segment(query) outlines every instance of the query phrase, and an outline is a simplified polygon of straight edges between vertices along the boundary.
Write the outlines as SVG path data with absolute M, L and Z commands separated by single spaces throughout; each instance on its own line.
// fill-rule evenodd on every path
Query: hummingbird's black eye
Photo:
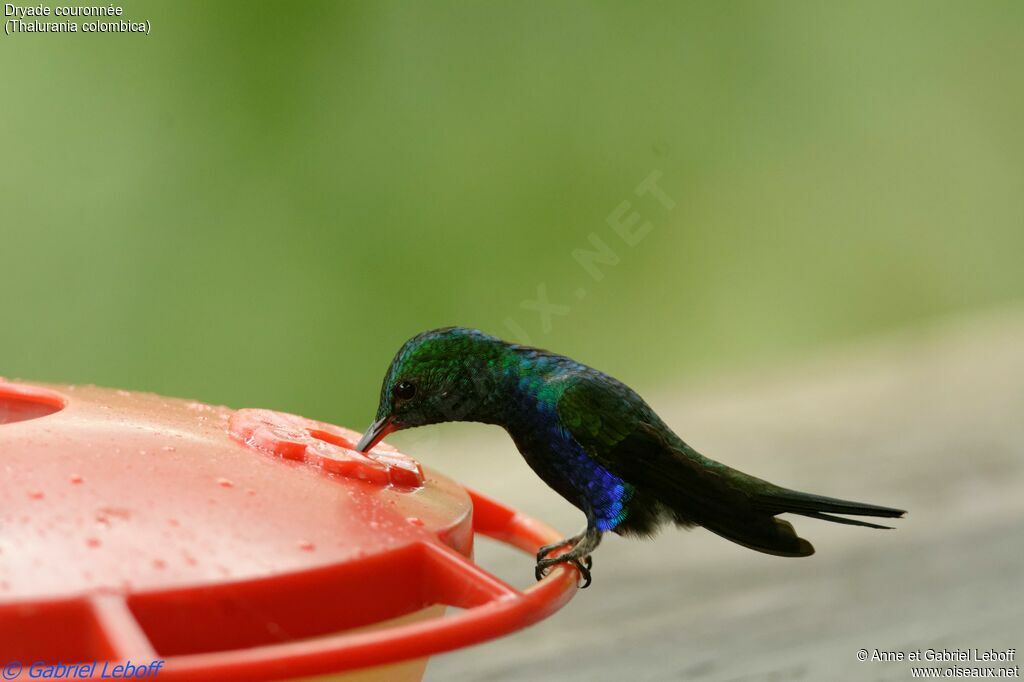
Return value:
M 416 386 L 411 382 L 403 380 L 401 381 L 393 387 L 393 397 L 403 400 L 409 400 L 416 394 Z

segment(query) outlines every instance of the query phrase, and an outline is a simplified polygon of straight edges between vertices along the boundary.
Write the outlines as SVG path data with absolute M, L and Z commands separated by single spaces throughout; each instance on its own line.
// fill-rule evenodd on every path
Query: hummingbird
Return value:
M 449 327 L 422 332 L 403 343 L 384 376 L 376 417 L 355 448 L 365 453 L 387 435 L 397 430 L 452 421 L 480 422 L 504 427 L 529 466 L 544 482 L 586 515 L 586 528 L 578 534 L 538 549 L 535 576 L 539 581 L 554 565 L 567 563 L 576 567 L 586 588 L 591 582 L 592 554 L 608 531 L 624 536 L 650 537 L 667 522 L 686 529 L 697 525 L 751 550 L 784 557 L 807 557 L 815 552 L 810 542 L 798 536 L 791 523 L 776 516 L 789 513 L 831 522 L 881 529 L 891 528 L 846 516 L 902 518 L 904 510 L 806 493 L 781 487 L 705 457 L 682 440 L 635 391 L 615 378 L 563 355 L 502 340 L 471 328 Z

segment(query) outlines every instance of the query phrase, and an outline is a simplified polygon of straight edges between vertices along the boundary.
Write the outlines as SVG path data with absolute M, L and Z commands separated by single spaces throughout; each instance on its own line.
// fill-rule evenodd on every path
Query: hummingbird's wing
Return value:
M 797 536 L 792 526 L 760 507 L 759 497 L 777 487 L 700 455 L 676 436 L 638 395 L 623 384 L 607 377 L 584 374 L 573 379 L 558 401 L 557 410 L 561 424 L 590 457 L 637 489 L 634 504 L 662 505 L 679 525 L 699 524 L 730 540 L 759 551 L 785 556 L 805 556 L 814 552 L 809 542 Z M 628 514 L 621 530 L 643 533 L 652 531 L 650 527 L 631 527 Z M 648 519 L 652 517 L 652 510 L 631 509 L 629 513 Z

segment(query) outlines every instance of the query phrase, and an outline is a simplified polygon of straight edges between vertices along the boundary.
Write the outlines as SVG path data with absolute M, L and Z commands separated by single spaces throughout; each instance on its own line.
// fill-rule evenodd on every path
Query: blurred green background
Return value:
M 152 21 L 152 35 L 0 35 L 2 162 L 0 374 L 42 380 L 95 383 L 226 403 L 284 409 L 362 428 L 373 414 L 382 373 L 401 341 L 424 328 L 461 323 L 514 339 L 521 329 L 532 343 L 576 356 L 646 390 L 740 365 L 769 365 L 838 341 L 1024 296 L 1024 5 L 1018 2 L 714 3 L 484 3 L 202 2 L 179 0 L 124 4 L 127 18 Z M 652 225 L 648 235 L 631 248 L 608 226 L 607 217 L 625 200 Z M 595 234 L 618 258 L 596 282 L 572 256 L 573 249 L 590 248 Z M 540 285 L 561 309 L 547 331 L 531 306 Z M 654 170 L 675 208 L 633 191 Z

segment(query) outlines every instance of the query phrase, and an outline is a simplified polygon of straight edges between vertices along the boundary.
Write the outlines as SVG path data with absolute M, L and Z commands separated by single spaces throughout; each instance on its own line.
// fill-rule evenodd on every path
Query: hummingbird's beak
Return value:
M 359 441 L 355 448 L 357 451 L 365 453 L 375 446 L 382 439 L 397 428 L 389 416 L 375 421 L 374 421 Z

